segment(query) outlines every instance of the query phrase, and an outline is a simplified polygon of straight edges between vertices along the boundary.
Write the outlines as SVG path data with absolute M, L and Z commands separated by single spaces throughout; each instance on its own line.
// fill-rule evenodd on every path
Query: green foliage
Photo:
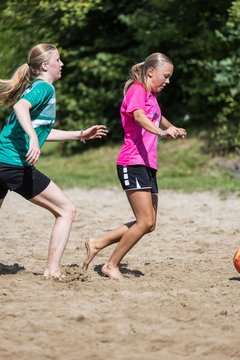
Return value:
M 165 53 L 171 57 L 175 65 L 175 70 L 171 82 L 171 86 L 161 95 L 160 100 L 164 105 L 164 113 L 179 124 L 184 123 L 184 119 L 189 119 L 188 125 L 200 126 L 213 125 L 213 121 L 215 109 L 208 104 L 207 96 L 212 93 L 213 87 L 213 76 L 205 69 L 205 61 L 212 58 L 217 59 L 221 56 L 223 49 L 216 36 L 215 31 L 224 28 L 227 17 L 227 10 L 232 1 L 221 0 L 217 2 L 211 1 L 185 0 L 168 0 L 160 1 L 152 0 L 148 2 L 148 6 L 138 6 L 137 10 L 133 14 L 126 17 L 129 26 L 133 27 L 135 36 L 139 44 L 136 49 L 141 58 L 143 58 L 152 52 L 159 51 Z
M 0 40 L 1 44 L 0 63 L 0 77 L 8 78 L 16 67 L 25 62 L 28 51 L 35 44 L 45 42 L 54 43 L 59 48 L 63 62 L 65 63 L 62 80 L 56 83 L 58 106 L 59 128 L 70 129 L 77 129 L 97 123 L 106 123 L 110 131 L 108 141 L 119 141 L 122 137 L 122 133 L 119 115 L 119 107 L 122 97 L 122 84 L 127 80 L 129 68 L 137 62 L 141 61 L 152 52 L 160 51 L 171 57 L 175 65 L 175 70 L 169 87 L 160 95 L 159 99 L 164 115 L 177 125 L 202 129 L 207 129 L 206 134 L 210 137 L 209 148 L 215 152 L 239 151 L 239 68 L 240 0 L 209 0 L 134 0 L 130 1 L 90 0 L 82 1 L 74 0 L 42 1 L 32 0 L 2 0 L 0 6 Z M 1 118 L 6 117 L 6 112 L 1 111 Z
M 65 64 L 62 81 L 56 83 L 58 106 L 59 127 L 66 129 L 77 129 L 97 123 L 107 123 L 110 131 L 111 140 L 118 139 L 122 135 L 119 117 L 119 105 L 122 95 L 121 84 L 125 81 L 126 73 L 126 62 L 125 49 L 129 48 L 130 40 L 127 35 L 128 31 L 119 19 L 119 13 L 129 7 L 128 2 L 124 1 L 114 4 L 110 2 L 101 0 L 81 1 L 68 1 L 64 0 L 55 2 L 47 1 L 26 0 L 20 3 L 10 0 L 6 2 L 1 15 L 6 25 L 0 24 L 0 41 L 9 29 L 13 40 L 4 45 L 13 49 L 13 55 L 7 55 L 1 59 L 3 63 L 8 63 L 8 68 L 12 71 L 6 71 L 8 77 L 14 69 L 26 60 L 27 51 L 36 43 L 45 42 L 50 42 L 57 45 Z M 24 35 L 31 32 L 31 38 Z M 0 72 L 5 72 L 6 68 L 1 68 Z M 14 40 L 14 36 L 18 36 L 18 41 Z M 123 31 L 126 36 L 121 36 Z M 14 56 L 17 52 L 18 57 Z
M 240 66 L 240 0 L 234 1 L 229 11 L 229 16 L 226 29 L 224 33 L 217 32 L 217 34 L 220 40 L 225 46 L 226 51 L 223 58 L 218 61 L 214 60 L 207 64 L 207 68 L 214 74 L 215 91 L 208 97 L 209 101 L 218 109 L 215 116 L 215 121 L 216 125 L 215 130 L 210 138 L 211 142 L 209 145 L 212 151 L 219 153 L 226 153 L 234 151 L 240 153 L 240 74 L 239 70 Z

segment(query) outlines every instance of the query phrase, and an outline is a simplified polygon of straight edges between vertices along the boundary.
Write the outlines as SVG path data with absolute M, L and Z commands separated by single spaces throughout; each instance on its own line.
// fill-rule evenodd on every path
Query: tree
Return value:
M 119 15 L 122 11 L 126 11 L 131 8 L 127 1 L 121 1 L 115 4 L 110 1 L 97 0 L 81 1 L 68 1 L 64 0 L 56 2 L 46 1 L 26 0 L 20 3 L 13 0 L 7 0 L 1 14 L 2 19 L 0 27 L 0 40 L 6 37 L 5 43 L 7 48 L 12 48 L 12 54 L 8 55 L 5 50 L 5 60 L 12 71 L 26 59 L 26 53 L 32 45 L 41 42 L 51 42 L 58 46 L 65 65 L 62 81 L 56 83 L 59 108 L 58 112 L 62 128 L 81 128 L 97 122 L 107 123 L 110 130 L 115 129 L 118 123 L 117 130 L 110 132 L 112 139 L 119 138 L 120 125 L 119 121 L 119 103 L 122 95 L 121 84 L 126 79 L 121 77 L 125 67 L 126 59 L 131 42 L 127 27 L 122 24 Z M 31 37 L 25 36 L 31 32 Z
M 231 8 L 229 10 L 229 16 L 226 24 L 226 28 L 224 32 L 216 32 L 219 39 L 223 44 L 225 49 L 224 56 L 219 60 L 214 60 L 206 64 L 206 68 L 213 73 L 215 86 L 214 91 L 209 97 L 209 101 L 217 110 L 214 121 L 216 125 L 213 133 L 210 139 L 209 146 L 212 151 L 219 153 L 236 152 L 240 153 L 240 74 L 239 70 L 240 66 L 240 0 L 236 0 L 232 4 Z
M 26 59 L 27 52 L 32 45 L 41 42 L 51 42 L 58 46 L 65 66 L 62 80 L 56 83 L 58 102 L 58 115 L 63 128 L 81 128 L 97 122 L 106 123 L 110 130 L 108 140 L 113 141 L 123 139 L 119 117 L 119 107 L 122 96 L 122 85 L 127 79 L 128 71 L 133 64 L 141 61 L 152 52 L 160 51 L 171 57 L 175 65 L 175 70 L 169 87 L 158 97 L 164 114 L 175 123 L 196 129 L 207 129 L 207 134 L 214 134 L 211 138 L 215 149 L 223 149 L 223 141 L 226 150 L 235 150 L 239 142 L 236 128 L 239 117 L 238 99 L 239 91 L 235 81 L 238 75 L 239 55 L 239 1 L 223 0 L 216 1 L 212 0 L 137 0 L 128 1 L 94 0 L 83 1 L 71 0 L 48 1 L 24 0 L 20 2 L 13 0 L 3 0 L 0 6 L 0 39 L 3 51 L 0 56 L 0 75 L 9 74 Z M 234 135 L 225 141 L 226 130 L 231 125 L 235 131 L 230 130 Z M 231 117 L 231 123 L 227 120 Z

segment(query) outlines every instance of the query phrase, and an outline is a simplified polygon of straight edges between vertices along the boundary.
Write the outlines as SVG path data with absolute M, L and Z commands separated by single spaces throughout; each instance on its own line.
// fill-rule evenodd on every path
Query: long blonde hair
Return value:
M 52 51 L 56 50 L 55 46 L 51 44 L 38 44 L 31 49 L 28 56 L 28 62 L 18 67 L 10 80 L 4 80 L 0 79 L 0 105 L 5 106 L 9 106 L 15 103 L 16 100 L 19 96 L 29 85 L 32 81 L 40 75 L 41 69 L 43 62 L 48 62 Z
M 170 58 L 169 58 L 165 55 L 161 53 L 153 53 L 144 60 L 144 62 L 135 64 L 131 69 L 130 71 L 130 75 L 129 79 L 125 82 L 123 93 L 125 94 L 126 92 L 132 84 L 136 82 L 140 82 L 144 87 L 147 91 L 146 82 L 146 80 L 147 72 L 149 68 L 154 68 L 154 69 L 160 66 L 165 63 L 168 63 L 173 64 Z

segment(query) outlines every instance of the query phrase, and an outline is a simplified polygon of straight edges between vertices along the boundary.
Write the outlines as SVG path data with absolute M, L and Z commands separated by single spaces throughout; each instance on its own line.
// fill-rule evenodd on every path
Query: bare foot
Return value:
M 114 267 L 110 265 L 105 264 L 102 268 L 101 271 L 103 275 L 107 276 L 112 279 L 119 280 L 123 280 L 124 278 L 120 271 L 118 267 Z
M 82 269 L 86 271 L 87 270 L 90 263 L 99 251 L 101 249 L 96 248 L 94 244 L 94 239 L 90 239 L 85 241 L 85 246 L 87 251 L 87 255 L 84 262 L 83 261 Z
M 46 280 L 49 279 L 56 279 L 61 281 L 62 280 L 65 278 L 65 275 L 62 274 L 59 269 L 53 272 L 52 272 L 48 269 L 45 270 L 43 275 Z

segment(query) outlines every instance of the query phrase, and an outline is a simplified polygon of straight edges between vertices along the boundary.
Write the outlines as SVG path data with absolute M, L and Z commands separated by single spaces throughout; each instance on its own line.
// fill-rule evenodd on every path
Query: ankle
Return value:
M 119 269 L 119 265 L 118 264 L 114 264 L 114 263 L 109 262 L 105 264 L 108 269 Z

